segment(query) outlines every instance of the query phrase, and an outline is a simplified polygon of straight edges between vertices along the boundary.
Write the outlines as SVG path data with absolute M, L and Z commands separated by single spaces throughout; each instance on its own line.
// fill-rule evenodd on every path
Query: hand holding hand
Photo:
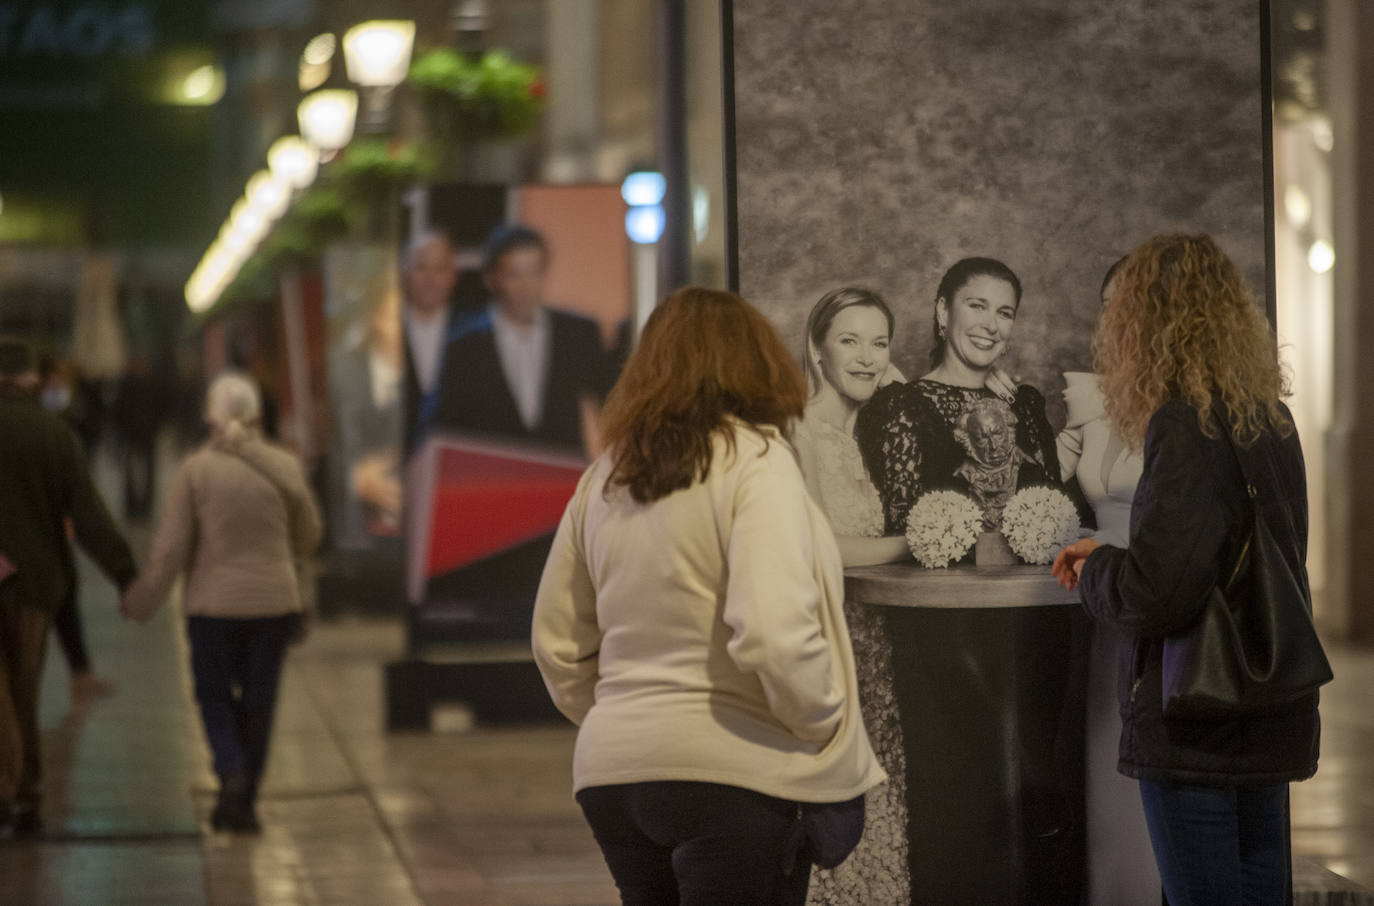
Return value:
M 137 583 L 133 583 L 122 591 L 118 602 L 119 612 L 124 619 L 132 620 L 141 624 L 146 624 L 154 615 L 157 609 L 156 605 L 150 609 L 147 605 L 147 593 L 139 594 Z
M 1076 588 L 1084 564 L 1089 555 L 1102 545 L 1090 538 L 1083 538 L 1060 551 L 1053 563 L 1051 569 L 1060 586 L 1072 591 Z

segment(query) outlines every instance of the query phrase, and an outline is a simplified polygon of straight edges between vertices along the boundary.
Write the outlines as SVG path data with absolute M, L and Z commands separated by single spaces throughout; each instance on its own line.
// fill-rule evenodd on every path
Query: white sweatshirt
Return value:
M 635 503 L 622 487 L 602 493 L 612 464 L 605 454 L 586 471 L 559 527 L 536 600 L 533 629 L 534 655 L 556 705 L 580 727 L 574 762 L 574 788 L 647 781 L 688 780 L 727 784 L 797 801 L 825 802 L 851 799 L 884 780 L 859 716 L 852 650 L 842 613 L 843 577 L 839 554 L 827 523 L 807 493 L 793 451 L 774 431 L 766 439 L 739 423 L 733 427 L 734 452 L 719 434 L 708 478 L 647 505 Z

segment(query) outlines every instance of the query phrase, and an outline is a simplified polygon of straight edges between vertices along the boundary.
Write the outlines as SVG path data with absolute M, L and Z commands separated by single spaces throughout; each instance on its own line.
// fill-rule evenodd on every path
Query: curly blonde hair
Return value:
M 1165 234 L 1154 237 L 1132 251 L 1116 275 L 1094 339 L 1095 369 L 1101 377 L 1107 412 L 1123 440 L 1136 451 L 1142 449 L 1150 417 L 1171 397 L 1183 398 L 1196 410 L 1201 428 L 1207 436 L 1219 436 L 1210 416 L 1213 392 L 1217 393 L 1229 412 L 1233 438 L 1246 447 L 1269 428 L 1286 437 L 1294 428 L 1280 401 L 1289 393 L 1288 382 L 1278 362 L 1274 334 L 1232 261 L 1208 235 Z

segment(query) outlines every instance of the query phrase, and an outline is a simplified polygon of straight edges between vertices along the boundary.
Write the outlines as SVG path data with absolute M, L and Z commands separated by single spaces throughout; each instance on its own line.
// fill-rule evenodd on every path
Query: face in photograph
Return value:
M 545 293 L 547 270 L 544 250 L 533 245 L 515 247 L 504 253 L 494 262 L 486 276 L 488 287 L 505 312 L 517 321 L 527 321 L 533 318 L 543 304 Z
M 445 237 L 435 237 L 416 249 L 410 257 L 406 276 L 407 302 L 412 311 L 424 317 L 431 317 L 444 310 L 449 303 L 458 278 L 458 274 L 453 248 Z
M 872 397 L 889 365 L 890 353 L 890 335 L 887 318 L 880 309 L 865 305 L 852 305 L 836 315 L 819 350 L 820 370 L 825 380 L 842 396 L 857 402 L 865 402 Z
M 962 442 L 971 459 L 980 466 L 997 469 L 1010 461 L 1015 447 L 1014 417 L 1005 403 L 997 402 L 1001 404 L 995 408 L 990 406 L 972 411 L 963 419 L 962 430 L 956 431 L 956 438 Z
M 993 276 L 979 275 L 970 279 L 954 293 L 953 299 L 940 299 L 937 304 L 937 312 L 944 334 L 947 353 L 974 370 L 985 370 L 991 367 L 1005 350 L 1014 329 L 1017 312 L 1017 302 L 1014 288 L 1008 282 Z

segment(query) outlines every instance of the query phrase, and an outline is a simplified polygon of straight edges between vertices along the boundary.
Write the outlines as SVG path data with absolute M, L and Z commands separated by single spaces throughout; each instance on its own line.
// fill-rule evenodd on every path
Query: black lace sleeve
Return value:
M 925 398 L 913 384 L 893 384 L 880 390 L 859 413 L 855 433 L 865 465 L 883 504 L 886 535 L 905 534 L 907 516 L 923 489 L 923 445 L 920 439 L 929 433 L 929 407 Z
M 1045 476 L 1044 483 L 1058 487 L 1063 485 L 1057 453 L 1056 438 L 1045 414 L 1045 399 L 1033 385 L 1019 385 L 1012 408 L 1018 419 L 1016 432 L 1018 445 L 1022 451 L 1030 456 L 1043 469 Z

